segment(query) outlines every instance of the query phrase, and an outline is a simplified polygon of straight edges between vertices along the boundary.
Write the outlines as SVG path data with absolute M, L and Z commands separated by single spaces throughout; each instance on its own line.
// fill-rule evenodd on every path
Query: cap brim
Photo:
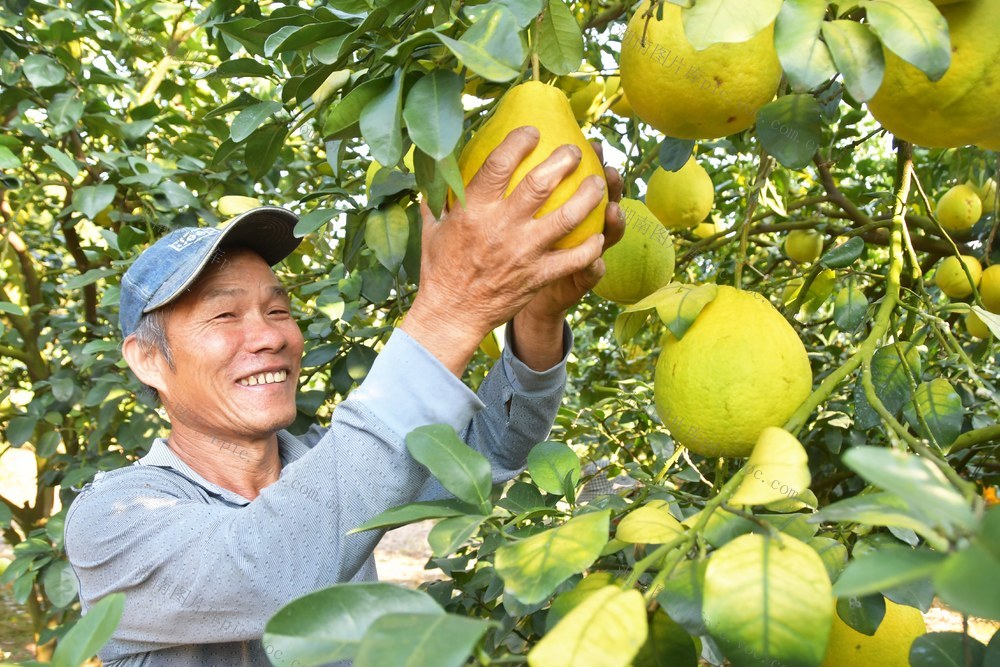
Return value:
M 217 250 L 222 247 L 234 246 L 247 248 L 257 253 L 272 267 L 287 257 L 298 247 L 302 239 L 295 236 L 294 231 L 298 218 L 294 213 L 280 207 L 262 206 L 247 211 L 236 216 L 227 222 L 199 263 L 191 269 L 189 274 L 183 282 L 166 294 L 154 293 L 142 313 L 148 313 L 171 302 L 192 285 L 204 270 Z

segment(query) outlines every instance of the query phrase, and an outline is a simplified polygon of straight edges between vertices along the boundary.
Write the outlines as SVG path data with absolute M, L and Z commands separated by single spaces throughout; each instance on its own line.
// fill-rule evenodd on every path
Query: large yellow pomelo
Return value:
M 710 177 L 703 167 L 691 156 L 682 168 L 675 172 L 670 172 L 658 167 L 649 179 L 646 195 L 646 204 L 663 225 L 669 229 L 678 229 L 695 227 L 706 218 L 714 205 L 715 190 Z
M 675 255 L 672 242 L 666 230 L 642 202 L 631 199 L 621 199 L 620 205 L 625 215 L 626 224 L 623 238 L 603 254 L 606 273 L 594 289 L 595 293 L 604 298 L 622 304 L 631 304 L 636 302 L 669 283 L 673 277 Z
M 1000 314 L 1000 264 L 996 264 L 989 267 L 983 271 L 980 279 L 979 290 L 980 296 L 986 309 L 994 313 Z
M 719 231 L 715 223 L 711 222 L 701 222 L 694 228 L 693 233 L 698 239 L 705 239 L 715 235 Z
M 528 172 L 549 157 L 556 148 L 565 144 L 573 144 L 580 148 L 583 157 L 575 171 L 562 181 L 534 216 L 541 217 L 560 207 L 576 192 L 583 180 L 592 175 L 604 177 L 603 166 L 577 124 L 565 94 L 557 88 L 535 81 L 531 81 L 514 86 L 501 99 L 492 115 L 464 148 L 458 161 L 464 184 L 468 184 L 490 154 L 513 129 L 530 125 L 539 129 L 540 139 L 537 145 L 515 170 L 506 192 L 508 196 Z M 603 230 L 605 211 L 608 199 L 606 192 L 601 202 L 587 217 L 582 224 L 555 245 L 560 248 L 574 247 Z
M 936 82 L 930 81 L 924 73 L 885 48 L 885 74 L 880 88 L 868 104 L 870 112 L 888 130 L 901 139 L 928 147 L 956 147 L 988 141 L 1000 141 L 997 129 L 1000 125 L 1000 76 L 996 75 L 1000 67 L 1000 3 L 996 0 L 966 0 L 938 8 L 947 21 L 951 40 L 951 64 L 944 76 Z
M 789 232 L 784 241 L 785 254 L 794 261 L 800 263 L 808 263 L 817 260 L 822 252 L 823 242 L 823 237 L 817 230 L 807 229 L 805 230 L 793 230 Z
M 943 293 L 952 298 L 963 298 L 972 294 L 973 288 L 957 257 L 949 256 L 940 262 L 937 267 L 935 277 L 935 284 L 941 289 Z M 975 285 L 979 285 L 982 275 L 982 269 L 978 259 L 972 256 L 962 255 L 962 261 L 966 265 Z
M 966 184 L 960 184 L 952 187 L 942 195 L 938 202 L 935 213 L 938 220 L 947 231 L 964 231 L 974 226 L 981 216 L 982 212 L 982 201 L 977 190 Z
M 743 457 L 749 455 L 762 430 L 769 426 L 782 426 L 810 393 L 812 385 L 811 367 L 805 348 L 795 331 L 774 307 L 761 295 L 720 285 L 716 298 L 704 308 L 680 341 L 667 334 L 655 371 L 655 401 L 658 414 L 676 440 L 693 452 L 707 456 Z
M 909 652 L 914 639 L 926 633 L 926 627 L 921 611 L 912 607 L 899 605 L 887 599 L 885 616 L 872 637 L 856 631 L 841 620 L 838 614 L 834 613 L 834 619 L 824 661 L 821 667 L 909 667 Z
M 649 5 L 647 0 L 633 14 L 622 41 L 620 60 L 621 83 L 636 114 L 646 122 L 668 136 L 687 139 L 707 139 L 727 136 L 750 127 L 754 123 L 757 110 L 774 98 L 782 72 L 773 43 L 773 24 L 746 41 L 738 43 L 717 43 L 701 51 L 694 50 L 684 33 L 680 6 L 668 2 L 663 4 L 663 20 L 652 18 L 643 37 L 646 21 L 644 17 Z
M 591 80 L 583 87 L 569 94 L 570 106 L 573 112 L 574 117 L 578 122 L 582 123 L 586 121 L 591 117 L 592 113 L 603 101 L 605 86 L 602 77 L 596 77 Z
M 987 213 L 993 211 L 996 204 L 997 188 L 996 182 L 993 178 L 989 178 L 977 189 L 982 205 L 982 212 Z

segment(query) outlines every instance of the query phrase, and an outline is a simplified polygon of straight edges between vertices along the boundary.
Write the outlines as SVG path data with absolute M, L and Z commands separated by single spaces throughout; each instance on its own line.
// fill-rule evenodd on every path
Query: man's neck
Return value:
M 181 426 L 175 426 L 167 440 L 172 451 L 193 470 L 210 482 L 236 493 L 250 500 L 254 500 L 262 490 L 276 481 L 280 477 L 281 465 L 277 435 L 261 441 L 239 441 L 235 438 L 222 438 L 194 432 Z

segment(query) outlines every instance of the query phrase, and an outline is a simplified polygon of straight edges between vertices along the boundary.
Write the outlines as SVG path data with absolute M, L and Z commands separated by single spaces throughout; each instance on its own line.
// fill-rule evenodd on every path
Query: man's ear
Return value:
M 155 389 L 162 394 L 165 387 L 163 376 L 166 361 L 155 347 L 145 350 L 134 335 L 130 335 L 123 341 L 122 354 L 128 365 L 142 383 Z

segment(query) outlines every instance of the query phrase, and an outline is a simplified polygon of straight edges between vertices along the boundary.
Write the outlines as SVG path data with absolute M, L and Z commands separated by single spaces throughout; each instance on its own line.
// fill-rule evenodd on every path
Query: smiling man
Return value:
M 124 357 L 140 381 L 155 391 L 170 418 L 170 432 L 132 467 L 97 475 L 71 506 L 66 521 L 66 551 L 77 575 L 84 609 L 111 592 L 126 593 L 125 614 L 110 643 L 99 653 L 106 666 L 267 666 L 269 649 L 261 640 L 265 623 L 278 608 L 297 597 L 335 583 L 376 579 L 372 554 L 381 532 L 346 535 L 349 530 L 389 507 L 415 500 L 428 480 L 426 470 L 409 456 L 403 439 L 414 427 L 449 423 L 490 460 L 496 483 L 509 479 L 523 467 L 529 448 L 546 437 L 561 400 L 571 336 L 565 324 L 565 311 L 602 277 L 602 249 L 619 239 L 624 228 L 616 203 L 608 206 L 605 232 L 570 250 L 553 250 L 552 244 L 582 222 L 609 184 L 613 201 L 620 197 L 620 178 L 609 170 L 608 181 L 591 176 L 563 207 L 534 221 L 532 215 L 580 161 L 580 149 L 562 146 L 504 197 L 512 173 L 538 142 L 537 130 L 522 127 L 509 135 L 467 187 L 467 208 L 455 207 L 436 220 L 424 206 L 420 290 L 402 326 L 391 335 L 363 383 L 335 408 L 331 422 L 297 437 L 284 430 L 292 421 L 304 338 L 292 316 L 288 295 L 270 268 L 296 249 L 293 213 L 267 206 L 240 215 L 223 229 L 191 228 L 173 231 L 139 255 L 122 280 L 120 312 Z M 474 395 L 459 379 L 486 332 L 507 321 L 509 337 L 503 356 Z

